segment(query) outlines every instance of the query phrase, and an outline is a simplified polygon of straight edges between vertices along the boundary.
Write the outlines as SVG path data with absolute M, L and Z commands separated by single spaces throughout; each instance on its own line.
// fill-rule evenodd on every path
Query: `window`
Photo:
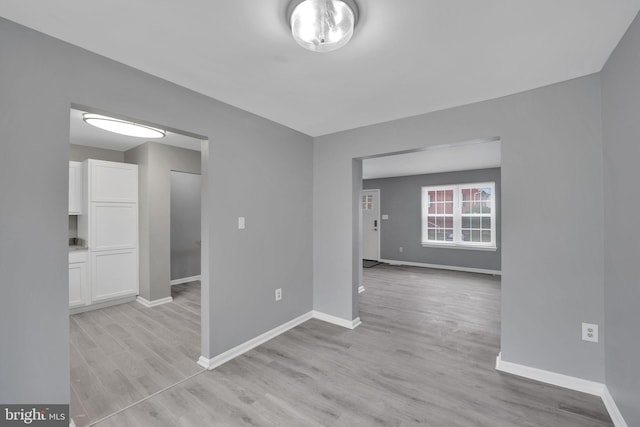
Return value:
M 365 210 L 372 210 L 373 208 L 373 195 L 363 195 L 362 198 L 362 209 Z
M 422 246 L 444 246 L 496 250 L 495 212 L 495 182 L 454 185 L 422 187 Z

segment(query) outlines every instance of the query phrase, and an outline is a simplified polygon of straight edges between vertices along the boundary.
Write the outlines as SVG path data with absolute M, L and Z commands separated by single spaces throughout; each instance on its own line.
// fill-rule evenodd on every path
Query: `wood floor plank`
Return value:
M 509 427 L 596 427 L 613 426 L 600 398 L 501 373 L 495 370 L 495 358 L 500 348 L 500 278 L 487 275 L 420 268 L 380 265 L 364 271 L 365 293 L 360 296 L 360 314 L 363 324 L 353 331 L 317 320 L 310 320 L 212 371 L 205 371 L 99 424 L 103 426 L 147 426 L 168 425 L 191 426 L 398 426 L 466 427 L 471 426 Z M 175 318 L 186 328 L 193 326 L 191 314 L 181 311 L 200 306 L 190 287 L 178 285 L 184 306 L 168 306 L 152 319 L 142 307 L 121 307 L 118 313 L 126 318 L 140 320 L 142 331 L 151 334 L 162 333 Z M 72 339 L 72 346 L 85 342 L 90 346 L 102 344 L 134 351 L 136 347 L 122 336 L 123 332 L 113 325 L 102 328 L 112 334 L 117 344 L 104 336 L 94 340 L 79 328 L 78 336 Z M 169 334 L 160 347 L 144 346 L 155 358 L 175 342 L 175 336 Z M 169 351 L 166 359 L 159 359 L 160 366 L 178 355 Z

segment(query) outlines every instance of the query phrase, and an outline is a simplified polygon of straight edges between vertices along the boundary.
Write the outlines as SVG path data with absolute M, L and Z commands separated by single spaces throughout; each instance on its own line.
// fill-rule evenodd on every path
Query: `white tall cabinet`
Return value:
M 138 165 L 96 160 L 88 160 L 84 162 L 85 202 L 85 214 L 78 217 L 78 235 L 87 241 L 89 261 L 88 273 L 90 286 L 90 304 L 101 303 L 137 295 L 139 290 L 138 263 Z

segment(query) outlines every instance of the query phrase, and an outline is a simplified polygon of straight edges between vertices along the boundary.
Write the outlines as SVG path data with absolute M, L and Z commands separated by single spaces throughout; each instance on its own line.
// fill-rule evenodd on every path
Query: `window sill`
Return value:
M 437 248 L 455 249 L 462 250 L 490 251 L 497 251 L 497 246 L 484 246 L 464 245 L 452 243 L 421 243 L 422 247 Z

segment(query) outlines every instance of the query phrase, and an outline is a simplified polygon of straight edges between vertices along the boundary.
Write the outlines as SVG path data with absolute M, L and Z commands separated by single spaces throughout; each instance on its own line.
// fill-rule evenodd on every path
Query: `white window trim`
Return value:
M 420 205 L 422 222 L 421 229 L 422 233 L 421 238 L 421 243 L 423 247 L 431 247 L 468 250 L 497 251 L 496 232 L 496 212 L 495 205 L 496 201 L 495 182 L 480 182 L 478 183 L 469 183 L 434 186 L 423 186 L 421 189 L 421 201 Z M 462 240 L 462 216 L 460 206 L 460 200 L 461 188 L 466 188 L 469 187 L 490 187 L 492 192 L 491 203 L 491 216 L 492 222 L 490 243 L 472 242 L 466 242 Z M 430 191 L 446 190 L 453 190 L 453 217 L 454 241 L 430 241 L 426 240 L 427 233 L 427 219 L 428 213 L 425 205 L 429 190 Z

